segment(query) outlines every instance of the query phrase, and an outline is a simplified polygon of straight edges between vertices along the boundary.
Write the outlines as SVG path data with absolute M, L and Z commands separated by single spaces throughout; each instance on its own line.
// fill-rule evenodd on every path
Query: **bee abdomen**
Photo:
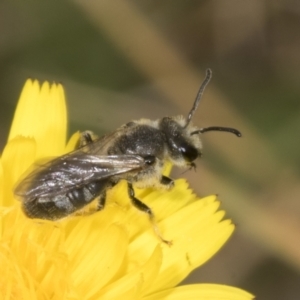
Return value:
M 107 181 L 101 180 L 102 181 L 92 182 L 82 187 L 72 190 L 67 193 L 63 194 L 59 194 L 55 196 L 51 197 L 44 197 L 36 198 L 30 201 L 23 202 L 23 209 L 26 215 L 31 218 L 36 218 L 52 220 L 56 220 L 65 217 L 74 212 L 80 209 L 92 201 L 102 193 L 105 189 L 107 185 Z

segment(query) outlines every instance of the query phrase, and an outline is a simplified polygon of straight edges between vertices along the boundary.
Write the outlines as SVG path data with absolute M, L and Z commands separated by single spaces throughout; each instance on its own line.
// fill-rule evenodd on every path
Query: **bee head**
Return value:
M 164 133 L 166 140 L 167 149 L 169 158 L 175 165 L 180 166 L 191 165 L 193 161 L 197 159 L 201 154 L 201 142 L 199 136 L 190 134 L 190 126 L 187 128 L 184 127 L 185 119 L 180 116 L 178 117 L 166 117 L 161 120 L 160 124 L 160 128 Z
M 193 116 L 197 109 L 203 93 L 212 76 L 212 70 L 207 69 L 205 78 L 198 92 L 192 108 L 186 119 L 181 116 L 177 117 L 165 117 L 160 122 L 160 129 L 164 132 L 166 139 L 166 143 L 168 147 L 168 152 L 170 160 L 176 165 L 179 166 L 187 165 L 194 166 L 194 161 L 202 155 L 201 150 L 202 146 L 198 135 L 209 131 L 223 131 L 232 133 L 239 137 L 242 135 L 238 130 L 232 128 L 215 126 L 203 128 L 198 128 L 192 125 L 191 121 Z

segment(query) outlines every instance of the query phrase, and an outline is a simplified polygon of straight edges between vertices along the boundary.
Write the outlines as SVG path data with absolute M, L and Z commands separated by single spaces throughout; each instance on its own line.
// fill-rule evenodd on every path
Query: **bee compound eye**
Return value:
M 149 155 L 149 156 L 144 157 L 145 163 L 148 165 L 153 165 L 154 164 L 156 159 L 155 156 L 153 156 Z
M 192 146 L 188 145 L 184 145 L 186 146 L 180 148 L 180 150 L 184 158 L 187 162 L 192 162 L 198 158 L 199 154 L 196 148 Z

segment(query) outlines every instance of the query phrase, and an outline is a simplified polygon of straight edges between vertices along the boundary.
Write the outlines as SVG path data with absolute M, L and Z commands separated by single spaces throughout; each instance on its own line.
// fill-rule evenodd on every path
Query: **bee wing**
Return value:
M 78 188 L 90 182 L 107 179 L 115 175 L 137 170 L 144 168 L 146 165 L 145 161 L 142 157 L 135 155 L 122 155 L 102 156 L 92 155 L 76 151 L 70 155 L 66 155 L 36 166 L 33 171 L 24 177 L 15 188 L 15 195 L 19 196 L 24 201 L 29 201 L 39 197 L 49 197 L 65 193 L 75 188 Z
M 95 140 L 94 139 L 92 143 L 89 143 L 82 147 L 74 151 L 73 152 L 73 153 L 80 152 L 84 152 L 93 155 L 107 155 L 107 151 L 110 146 L 114 143 L 117 138 L 123 134 L 124 134 L 124 128 L 122 127 L 109 134 L 103 136 Z

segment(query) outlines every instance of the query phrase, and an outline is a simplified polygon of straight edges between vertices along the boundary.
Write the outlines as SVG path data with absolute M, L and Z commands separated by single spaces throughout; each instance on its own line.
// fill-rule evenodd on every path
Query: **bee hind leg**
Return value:
M 156 235 L 158 236 L 160 240 L 170 246 L 172 245 L 172 241 L 165 240 L 162 236 L 156 224 L 154 218 L 155 220 L 154 215 L 151 209 L 145 204 L 141 201 L 135 197 L 135 195 L 133 187 L 131 183 L 128 183 L 128 194 L 131 201 L 133 205 L 134 206 L 139 210 L 149 215 L 149 219 L 152 225 Z

